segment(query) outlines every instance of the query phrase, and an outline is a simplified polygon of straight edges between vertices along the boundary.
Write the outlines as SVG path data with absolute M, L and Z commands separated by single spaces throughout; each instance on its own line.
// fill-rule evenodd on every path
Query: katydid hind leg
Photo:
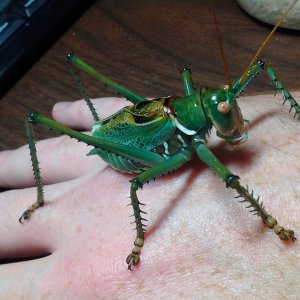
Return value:
M 130 192 L 131 204 L 133 208 L 136 227 L 136 237 L 134 242 L 134 246 L 131 253 L 127 257 L 126 262 L 128 265 L 128 270 L 131 270 L 131 266 L 136 266 L 140 260 L 140 256 L 141 248 L 144 243 L 144 226 L 143 221 L 147 221 L 140 215 L 145 212 L 141 210 L 140 205 L 143 205 L 139 200 L 136 193 L 139 188 L 142 188 L 145 183 L 155 178 L 173 171 L 177 169 L 187 162 L 191 158 L 192 152 L 188 150 L 183 149 L 181 152 L 175 155 L 161 163 L 155 166 L 150 169 L 145 171 L 131 180 L 131 187 Z
M 144 101 L 148 100 L 144 97 L 131 90 L 126 87 L 121 85 L 100 73 L 93 68 L 77 56 L 72 53 L 71 53 L 67 55 L 67 61 L 74 66 L 78 68 L 87 73 L 101 83 L 110 88 L 127 99 L 134 104 L 137 104 Z
M 278 235 L 281 240 L 290 240 L 294 242 L 296 238 L 293 230 L 285 228 L 277 224 L 277 220 L 268 213 L 259 198 L 255 198 L 253 191 L 249 190 L 248 186 L 246 187 L 242 186 L 239 181 L 239 177 L 235 175 L 220 162 L 214 155 L 206 146 L 204 141 L 199 138 L 194 138 L 194 146 L 199 158 L 209 166 L 225 183 L 227 188 L 229 187 L 235 190 L 238 194 L 237 198 L 241 198 L 240 202 L 245 202 L 250 204 L 246 207 L 251 209 L 250 212 L 253 212 L 255 215 L 259 216 L 267 227 L 273 229 L 276 234 Z
M 25 128 L 29 146 L 34 178 L 36 183 L 37 191 L 37 201 L 32 204 L 21 216 L 19 220 L 22 224 L 23 220 L 29 219 L 31 215 L 36 209 L 44 204 L 44 196 L 42 179 L 40 171 L 33 130 L 33 125 L 39 124 L 55 131 L 69 136 L 87 144 L 122 156 L 125 158 L 134 160 L 150 167 L 159 164 L 165 160 L 163 157 L 158 154 L 149 151 L 145 149 L 136 148 L 102 140 L 82 133 L 64 126 L 57 122 L 36 113 L 31 113 L 25 123 Z
M 37 200 L 29 207 L 25 210 L 19 219 L 19 221 L 21 224 L 23 220 L 29 219 L 31 215 L 38 207 L 43 206 L 44 202 L 44 196 L 43 185 L 37 155 L 34 136 L 33 132 L 33 128 L 30 116 L 26 119 L 25 124 L 25 130 L 28 142 L 30 152 L 30 156 L 32 164 L 34 179 L 36 184 L 37 190 Z
M 89 109 L 92 114 L 93 118 L 95 122 L 99 122 L 100 120 L 95 108 L 87 92 L 79 75 L 76 71 L 74 66 L 70 63 L 68 63 L 70 69 L 70 73 L 82 97 L 86 103 Z

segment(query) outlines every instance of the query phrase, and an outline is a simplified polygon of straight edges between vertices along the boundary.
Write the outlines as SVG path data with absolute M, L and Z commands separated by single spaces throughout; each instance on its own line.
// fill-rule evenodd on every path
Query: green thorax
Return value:
M 188 130 L 185 133 L 192 136 L 192 132 L 198 132 L 207 128 L 207 121 L 205 115 L 202 105 L 199 92 L 186 97 L 176 99 L 173 104 L 174 115 L 179 125 L 177 124 L 178 129 L 180 130 L 180 124 L 184 127 L 182 130 L 184 133 L 184 128 Z

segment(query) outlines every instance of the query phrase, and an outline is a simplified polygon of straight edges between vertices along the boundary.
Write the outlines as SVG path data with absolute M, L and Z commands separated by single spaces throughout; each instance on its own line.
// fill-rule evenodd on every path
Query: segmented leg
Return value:
M 189 96 L 195 93 L 195 91 L 193 87 L 193 81 L 192 83 L 191 73 L 190 69 L 186 68 L 181 71 L 181 74 L 183 82 L 185 93 L 186 96 Z
M 259 201 L 259 198 L 255 199 L 252 191 L 250 194 L 249 189 L 242 186 L 239 181 L 239 177 L 231 173 L 231 171 L 224 166 L 205 145 L 205 141 L 200 137 L 195 137 L 193 143 L 196 151 L 200 159 L 204 162 L 226 183 L 226 187 L 229 187 L 236 190 L 238 194 L 237 198 L 244 198 L 239 202 L 247 202 L 250 204 L 246 208 L 251 208 L 251 212 L 260 217 L 265 224 L 270 228 L 278 235 L 281 240 L 288 240 L 290 239 L 294 242 L 296 239 L 294 235 L 294 231 L 283 227 L 277 224 L 277 220 L 267 213 L 264 207 L 262 202 Z
M 89 74 L 91 76 L 97 80 L 110 88 L 119 94 L 123 96 L 133 103 L 134 104 L 141 103 L 139 102 L 147 101 L 147 99 L 131 90 L 106 77 L 99 72 L 94 69 L 78 57 L 72 53 L 70 53 L 67 57 L 67 61 L 74 66 Z
M 291 112 L 293 108 L 295 110 L 294 117 L 298 116 L 298 120 L 300 120 L 300 107 L 293 97 L 291 95 L 288 90 L 286 90 L 283 86 L 281 82 L 277 76 L 273 68 L 267 64 L 265 63 L 264 65 L 270 77 L 273 81 L 275 85 L 276 89 L 276 93 L 278 91 L 282 94 L 283 100 L 283 104 L 285 104 L 287 100 L 290 104 L 290 108 L 289 112 Z
M 298 116 L 298 121 L 300 118 L 300 107 L 296 101 L 289 92 L 289 91 L 284 88 L 281 82 L 276 74 L 274 69 L 269 65 L 260 60 L 258 60 L 250 69 L 247 75 L 243 81 L 241 81 L 241 78 L 235 82 L 235 83 L 232 88 L 233 92 L 235 93 L 235 97 L 239 97 L 242 91 L 243 91 L 256 75 L 258 75 L 261 71 L 265 69 L 267 72 L 269 76 L 274 83 L 275 84 L 276 92 L 278 92 L 278 91 L 282 94 L 283 100 L 283 104 L 285 104 L 287 100 L 290 104 L 290 108 L 289 112 L 291 112 L 293 108 L 295 111 L 294 117 Z
M 151 180 L 164 174 L 166 174 L 175 170 L 187 162 L 191 158 L 192 152 L 188 150 L 183 149 L 180 153 L 175 155 L 161 163 L 155 166 L 150 169 L 145 171 L 130 181 L 131 185 L 130 195 L 132 207 L 133 207 L 136 227 L 136 237 L 134 242 L 134 246 L 131 253 L 127 256 L 126 262 L 128 265 L 128 270 L 131 270 L 131 266 L 136 266 L 140 260 L 140 254 L 141 248 L 144 243 L 144 226 L 143 221 L 147 220 L 141 217 L 141 213 L 145 213 L 140 208 L 141 203 L 139 201 L 136 192 L 139 188 L 142 188 L 145 183 Z
M 55 121 L 54 121 L 36 113 L 31 113 L 27 119 L 25 125 L 26 132 L 28 140 L 34 176 L 37 188 L 37 201 L 30 206 L 21 216 L 19 220 L 21 224 L 24 219 L 29 219 L 31 215 L 36 209 L 44 204 L 43 187 L 36 150 L 32 126 L 34 124 L 39 124 L 69 136 L 92 146 L 120 155 L 125 158 L 130 159 L 150 167 L 161 163 L 166 160 L 158 154 L 149 151 L 145 149 L 136 148 L 128 146 L 121 145 L 90 136 L 64 126 Z
M 82 97 L 86 103 L 92 115 L 95 122 L 99 122 L 100 120 L 95 108 L 91 101 L 89 96 L 86 91 L 82 82 L 79 75 L 78 74 L 75 70 L 74 66 L 70 63 L 69 62 L 70 72 L 70 73 L 78 88 Z
M 36 152 L 35 141 L 30 117 L 28 117 L 25 122 L 25 129 L 28 142 L 30 151 L 30 155 L 33 169 L 34 178 L 36 183 L 37 191 L 37 201 L 34 203 L 29 207 L 25 211 L 21 216 L 19 219 L 19 222 L 22 223 L 22 221 L 27 219 L 31 217 L 32 212 L 38 208 L 38 207 L 43 206 L 44 202 L 43 186 L 40 171 L 39 165 Z
M 227 177 L 226 186 L 236 190 L 239 195 L 234 198 L 244 198 L 239 202 L 247 202 L 251 204 L 245 208 L 251 208 L 250 212 L 252 212 L 256 215 L 261 217 L 262 221 L 270 228 L 275 230 L 273 231 L 278 235 L 281 240 L 287 240 L 291 239 L 293 242 L 297 239 L 294 235 L 294 231 L 289 229 L 285 229 L 281 226 L 277 224 L 277 220 L 266 212 L 264 205 L 263 207 L 263 202 L 259 202 L 259 196 L 256 200 L 253 195 L 253 190 L 250 194 L 248 187 L 246 188 L 241 185 L 239 181 L 239 177 L 234 175 Z

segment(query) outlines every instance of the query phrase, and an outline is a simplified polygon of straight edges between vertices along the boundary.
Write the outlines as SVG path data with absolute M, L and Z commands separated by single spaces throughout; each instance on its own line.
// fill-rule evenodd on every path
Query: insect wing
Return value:
M 160 113 L 150 115 L 144 114 L 136 114 L 131 111 L 131 107 L 127 107 L 122 109 L 111 117 L 95 124 L 92 131 L 92 135 L 115 143 L 151 150 L 152 149 L 163 143 L 174 135 L 176 127 L 172 120 L 167 116 Z

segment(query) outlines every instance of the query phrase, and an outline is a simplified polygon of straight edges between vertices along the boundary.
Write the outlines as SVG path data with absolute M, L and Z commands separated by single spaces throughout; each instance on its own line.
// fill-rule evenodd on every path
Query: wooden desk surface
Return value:
M 117 0 L 111 1 L 99 0 L 77 21 L 0 101 L 0 150 L 11 148 L 26 143 L 24 132 L 24 119 L 30 111 L 34 110 L 47 116 L 51 116 L 51 108 L 55 102 L 78 99 L 80 95 L 68 73 L 68 69 L 65 64 L 65 56 L 68 52 L 73 51 L 106 75 L 130 87 L 145 96 L 163 96 L 183 92 L 179 71 L 182 67 L 191 67 L 194 81 L 197 87 L 222 85 L 226 83 L 215 34 L 209 0 L 186 1 L 177 0 L 167 1 L 140 1 L 136 0 L 126 1 Z M 235 79 L 240 76 L 252 58 L 261 43 L 272 28 L 255 20 L 244 13 L 234 0 L 216 0 L 216 9 L 231 76 Z M 300 90 L 300 32 L 279 30 L 265 50 L 261 58 L 271 64 L 277 71 L 288 89 L 293 90 Z M 265 93 L 273 93 L 269 78 L 265 74 L 258 77 L 248 89 L 246 94 Z M 84 75 L 89 92 L 92 97 L 115 95 Z M 36 134 L 37 138 L 44 138 L 48 133 L 39 129 Z

